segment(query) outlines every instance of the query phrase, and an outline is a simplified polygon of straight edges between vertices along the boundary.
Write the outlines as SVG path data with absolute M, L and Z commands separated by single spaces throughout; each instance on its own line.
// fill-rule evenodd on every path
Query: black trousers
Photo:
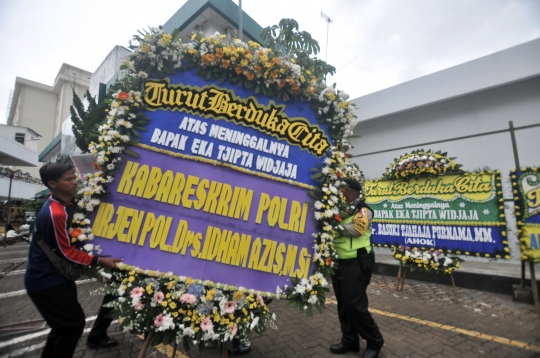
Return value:
M 78 341 L 84 331 L 85 323 L 85 315 L 81 306 L 78 301 L 76 285 L 74 282 L 63 284 L 41 291 L 26 291 L 36 307 L 47 323 L 51 328 L 41 358 L 72 358 Z
M 116 299 L 116 296 L 110 294 L 106 294 L 103 299 L 100 309 L 98 312 L 96 319 L 88 337 L 90 340 L 104 337 L 112 321 L 113 320 L 105 316 L 114 309 L 111 307 L 103 307 L 103 305 L 108 303 Z
M 366 291 L 370 281 L 374 264 L 374 254 L 373 251 L 369 254 L 358 254 L 357 259 L 338 260 L 339 267 L 331 279 L 337 300 L 338 315 L 340 321 L 342 336 L 342 343 L 347 346 L 352 345 L 359 345 L 359 340 L 358 335 L 367 341 L 367 347 L 371 349 L 379 349 L 384 345 L 384 340 L 373 318 L 368 310 L 368 299 Z

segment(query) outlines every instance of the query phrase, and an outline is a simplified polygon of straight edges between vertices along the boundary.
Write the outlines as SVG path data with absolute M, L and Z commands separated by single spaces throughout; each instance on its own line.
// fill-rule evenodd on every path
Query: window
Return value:
M 15 141 L 16 141 L 24 145 L 25 141 L 25 133 L 16 133 L 15 136 Z

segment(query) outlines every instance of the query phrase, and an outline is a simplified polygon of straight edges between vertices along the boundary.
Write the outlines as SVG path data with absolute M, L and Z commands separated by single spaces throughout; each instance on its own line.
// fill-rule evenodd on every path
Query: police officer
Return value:
M 330 351 L 334 354 L 340 354 L 359 351 L 359 336 L 367 341 L 367 347 L 363 354 L 363 358 L 374 358 L 379 356 L 384 340 L 373 318 L 368 310 L 368 300 L 366 289 L 370 282 L 375 260 L 370 240 L 371 234 L 371 222 L 373 215 L 372 210 L 359 198 L 362 188 L 358 181 L 351 179 L 345 179 L 346 187 L 343 191 L 347 203 L 351 205 L 350 216 L 341 223 L 344 229 L 334 239 L 334 243 L 338 257 L 338 267 L 332 278 L 332 282 L 337 300 L 338 313 L 342 335 L 341 342 L 330 347 Z

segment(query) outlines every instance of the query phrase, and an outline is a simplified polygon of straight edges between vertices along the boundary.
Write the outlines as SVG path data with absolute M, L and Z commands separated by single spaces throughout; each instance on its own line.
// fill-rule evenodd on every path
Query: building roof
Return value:
M 33 151 L 29 148 L 20 143 L 5 137 L 0 133 L 0 163 L 4 165 L 17 166 L 25 166 L 36 167 L 38 164 L 38 158 L 37 153 Z
M 9 104 L 9 112 L 7 120 L 7 124 L 11 124 L 16 110 L 16 106 L 21 90 L 23 86 L 28 86 L 36 88 L 40 90 L 55 93 L 59 93 L 60 84 L 64 81 L 73 81 L 67 76 L 61 72 L 67 67 L 77 70 L 85 72 L 91 75 L 93 73 L 88 71 L 69 64 L 63 63 L 59 70 L 54 82 L 53 86 L 51 86 L 30 80 L 24 78 L 16 77 L 15 84 L 15 88 L 13 92 L 13 95 Z M 88 83 L 89 83 L 89 79 L 79 79 Z M 87 86 L 89 84 L 84 84 Z
M 352 100 L 358 108 L 357 113 L 359 121 L 367 121 L 451 99 L 540 76 L 540 38 L 461 64 L 429 75 L 428 75 L 373 93 Z
M 218 21 L 220 27 L 224 28 L 229 27 L 237 29 L 239 26 L 239 7 L 232 0 L 188 0 L 163 26 L 164 31 L 171 33 L 176 29 L 180 31 L 183 37 L 190 36 L 193 31 L 200 31 L 205 25 L 207 21 Z M 244 35 L 260 43 L 262 42 L 260 35 L 262 31 L 262 27 L 246 13 L 243 11 L 242 19 Z
M 60 132 L 49 144 L 39 155 L 38 160 L 40 163 L 56 146 L 60 145 L 62 137 L 62 133 Z

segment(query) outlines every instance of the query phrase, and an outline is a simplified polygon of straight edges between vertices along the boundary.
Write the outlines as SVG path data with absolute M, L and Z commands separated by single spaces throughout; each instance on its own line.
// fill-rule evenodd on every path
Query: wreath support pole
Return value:
M 538 288 L 536 280 L 535 273 L 534 263 L 531 261 L 529 261 L 529 265 L 531 278 L 531 282 L 532 290 L 533 294 L 534 304 L 538 312 L 539 310 L 540 312 L 540 304 L 539 297 Z
M 400 265 L 399 267 L 397 279 L 396 286 L 396 291 L 399 291 L 399 285 L 402 272 L 402 268 L 403 268 L 402 264 L 400 261 Z
M 453 288 L 455 300 L 456 304 L 458 302 L 458 298 L 457 291 L 455 283 L 452 272 L 450 272 L 450 276 Z
M 146 339 L 142 349 L 138 357 L 138 358 L 142 358 L 144 357 L 147 350 L 150 344 L 150 343 L 153 333 L 154 332 L 150 331 Z
M 224 343 L 222 343 L 222 358 L 228 358 L 228 349 Z
M 172 357 L 175 358 L 176 356 L 177 345 L 176 334 L 176 330 L 175 332 L 175 339 L 173 348 L 173 352 Z
M 405 281 L 407 271 L 407 267 L 404 267 L 403 270 L 401 283 L 399 292 L 400 291 L 403 291 L 403 289 Z
M 401 262 L 400 265 L 398 273 L 398 279 L 396 283 L 396 291 L 402 291 L 403 289 L 404 284 L 407 270 L 406 266 L 405 268 Z

